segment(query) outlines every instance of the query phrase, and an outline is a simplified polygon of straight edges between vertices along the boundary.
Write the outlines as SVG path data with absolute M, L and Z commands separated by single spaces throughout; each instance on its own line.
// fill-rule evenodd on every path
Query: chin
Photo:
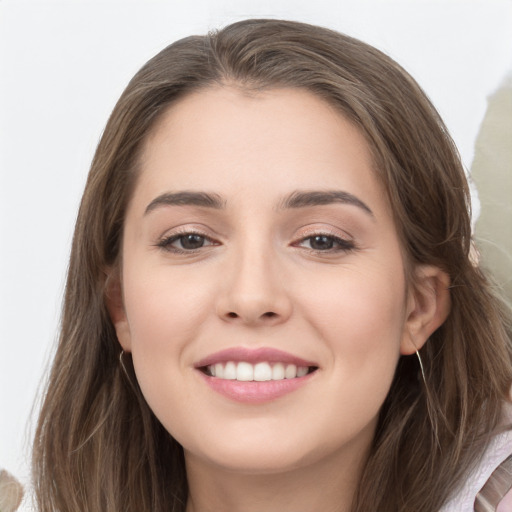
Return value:
M 244 474 L 277 474 L 293 471 L 311 466 L 337 453 L 345 452 L 344 447 L 351 444 L 349 439 L 342 439 L 338 437 L 326 443 L 326 434 L 321 436 L 313 432 L 298 428 L 295 435 L 290 424 L 284 433 L 281 429 L 258 426 L 261 428 L 250 428 L 246 425 L 243 435 L 238 435 L 232 430 L 224 428 L 222 438 L 218 436 L 204 436 L 201 443 L 195 443 L 191 445 L 184 443 L 185 457 L 200 460 L 209 465 L 222 470 Z M 308 444 L 308 439 L 317 440 Z M 321 438 L 325 439 L 323 443 L 319 442 Z
M 220 447 L 213 453 L 205 453 L 201 456 L 205 457 L 209 465 L 228 472 L 234 472 L 241 474 L 264 475 L 286 473 L 314 463 L 313 456 L 302 453 L 297 453 L 298 445 L 295 449 L 295 453 L 287 453 L 283 451 L 276 452 L 269 450 L 262 450 L 261 445 L 257 447 L 241 447 L 237 449 L 233 447 L 229 449 Z

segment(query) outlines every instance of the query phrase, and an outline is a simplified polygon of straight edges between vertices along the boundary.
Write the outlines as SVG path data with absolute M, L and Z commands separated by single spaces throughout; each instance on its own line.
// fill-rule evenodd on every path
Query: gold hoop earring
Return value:
M 119 361 L 123 371 L 127 377 L 129 377 L 128 376 L 125 365 L 124 364 L 123 358 L 124 354 L 124 350 L 121 350 L 120 354 L 119 355 Z
M 136 388 L 137 387 L 135 387 L 131 377 L 128 372 L 125 366 L 123 359 L 124 353 L 125 355 L 124 350 L 121 350 L 119 357 L 119 361 L 123 372 L 130 385 L 135 392 Z
M 427 393 L 428 395 L 428 388 L 426 380 L 426 377 L 422 360 L 418 349 L 416 344 L 412 338 L 411 336 L 411 342 L 415 349 L 415 351 L 417 358 L 418 359 L 422 377 Z
M 415 348 L 416 355 L 418 360 L 425 389 L 426 404 L 429 418 L 432 428 L 432 432 L 438 446 L 441 447 L 438 433 L 438 425 L 436 419 L 438 415 L 436 412 L 432 396 L 429 387 L 427 383 L 426 376 L 421 356 L 413 340 L 411 340 Z
M 426 379 L 425 373 L 421 357 L 418 350 L 416 348 L 416 355 L 418 359 L 422 376 L 423 381 L 426 388 L 428 389 Z

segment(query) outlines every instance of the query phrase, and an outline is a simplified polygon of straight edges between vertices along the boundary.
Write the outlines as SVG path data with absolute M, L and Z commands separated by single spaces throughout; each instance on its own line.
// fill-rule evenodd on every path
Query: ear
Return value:
M 406 323 L 400 349 L 401 355 L 409 355 L 414 353 L 422 347 L 434 331 L 444 323 L 450 311 L 451 306 L 449 289 L 450 281 L 448 274 L 439 268 L 434 266 L 421 265 L 415 269 L 415 273 L 408 296 Z
M 105 288 L 105 302 L 111 320 L 115 328 L 118 340 L 122 348 L 126 352 L 131 352 L 131 335 L 128 321 L 125 310 L 121 282 L 121 276 L 119 270 L 115 269 L 110 269 L 107 274 L 107 278 Z

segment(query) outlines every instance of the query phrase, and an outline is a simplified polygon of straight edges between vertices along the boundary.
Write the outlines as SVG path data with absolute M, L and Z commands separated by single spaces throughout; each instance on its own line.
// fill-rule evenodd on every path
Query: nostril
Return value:
M 243 319 L 250 322 L 260 320 L 272 319 L 279 318 L 279 314 L 272 311 L 268 311 L 264 313 L 260 314 L 255 314 L 253 319 L 253 315 L 249 314 L 245 315 L 232 311 L 226 312 L 224 318 L 227 319 Z

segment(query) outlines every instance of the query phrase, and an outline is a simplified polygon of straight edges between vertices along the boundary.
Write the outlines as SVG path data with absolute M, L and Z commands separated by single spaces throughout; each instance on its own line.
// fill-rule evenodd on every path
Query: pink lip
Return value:
M 318 364 L 303 359 L 279 350 L 265 347 L 256 349 L 250 349 L 242 347 L 237 347 L 220 351 L 205 357 L 194 365 L 199 375 L 212 390 L 234 401 L 252 404 L 262 403 L 271 401 L 297 390 L 308 382 L 314 376 L 315 372 L 302 377 L 272 381 L 265 381 L 261 382 L 251 381 L 247 382 L 234 380 L 227 380 L 209 376 L 199 369 L 216 363 L 237 362 L 247 362 L 253 364 L 263 362 L 291 364 L 308 367 L 313 366 L 318 367 Z
M 280 350 L 264 347 L 256 349 L 250 349 L 243 347 L 236 347 L 223 350 L 210 355 L 202 359 L 193 366 L 199 368 L 218 363 L 225 363 L 230 361 L 237 362 L 247 362 L 253 364 L 260 362 L 279 362 L 287 364 L 294 364 L 297 366 L 318 366 L 318 364 L 295 356 Z
M 234 401 L 252 404 L 262 403 L 271 401 L 290 393 L 305 385 L 316 373 L 311 373 L 303 377 L 273 381 L 265 381 L 261 382 L 251 381 L 247 382 L 232 380 L 226 380 L 206 375 L 202 372 L 197 372 L 210 388 L 220 394 Z

